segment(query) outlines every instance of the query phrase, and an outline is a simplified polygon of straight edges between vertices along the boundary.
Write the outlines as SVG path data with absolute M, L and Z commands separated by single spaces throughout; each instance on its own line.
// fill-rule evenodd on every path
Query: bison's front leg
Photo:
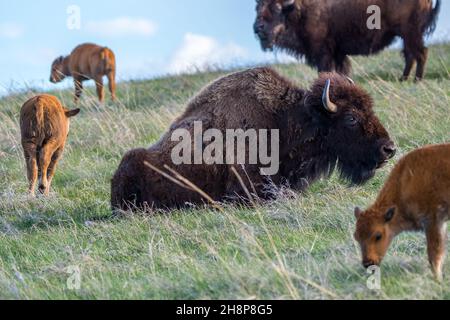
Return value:
M 404 50 L 405 66 L 403 74 L 403 75 L 400 80 L 400 81 L 404 81 L 408 80 L 409 77 L 412 69 L 414 66 L 416 61 L 411 51 L 406 46 Z
M 95 81 L 96 85 L 96 89 L 99 100 L 102 105 L 104 101 L 104 92 L 103 77 L 96 77 Z
M 331 72 L 336 70 L 336 63 L 333 58 L 331 54 L 327 53 L 323 54 L 322 53 L 322 57 L 320 59 L 317 67 L 319 72 Z
M 78 78 L 77 78 L 74 79 L 75 89 L 75 95 L 74 100 L 75 104 L 78 104 L 80 98 L 82 94 L 83 88 L 82 79 Z
M 348 76 L 350 76 L 352 67 L 351 64 L 351 62 L 348 56 L 343 57 L 345 58 L 339 59 L 336 66 L 336 71 L 341 74 Z
M 426 63 L 428 59 L 428 48 L 424 47 L 422 47 L 419 51 L 417 58 L 417 62 L 416 79 L 414 80 L 419 81 L 421 81 L 422 80 L 424 76 Z
M 275 198 L 274 191 L 271 187 L 269 177 L 261 175 L 260 168 L 254 165 L 241 166 L 240 165 L 229 166 L 228 178 L 229 176 L 229 181 L 226 188 L 226 193 L 228 197 L 236 197 L 240 198 L 246 202 L 250 202 L 261 199 L 265 200 L 268 199 Z M 251 197 L 249 200 L 249 193 Z

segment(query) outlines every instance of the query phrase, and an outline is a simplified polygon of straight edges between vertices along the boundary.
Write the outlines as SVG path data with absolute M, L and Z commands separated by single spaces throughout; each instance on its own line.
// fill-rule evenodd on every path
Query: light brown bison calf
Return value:
M 116 65 L 114 53 L 108 48 L 89 43 L 83 44 L 75 48 L 69 56 L 57 58 L 52 64 L 50 82 L 55 83 L 60 82 L 69 76 L 73 77 L 75 86 L 75 102 L 77 103 L 82 93 L 83 87 L 83 81 L 90 80 L 95 80 L 97 92 L 100 102 L 104 102 L 103 76 L 107 76 L 109 83 L 109 89 L 111 93 L 113 102 L 116 98 L 115 92 L 116 88 L 115 78 L 116 74 Z
M 447 221 L 450 215 L 450 144 L 430 146 L 414 151 L 403 158 L 394 169 L 376 201 L 369 209 L 363 212 L 358 208 L 354 209 L 357 220 L 355 238 L 360 243 L 363 257 L 363 265 L 367 267 L 380 264 L 393 238 L 400 233 L 406 231 L 425 231 L 428 245 L 428 254 L 432 269 L 437 279 L 441 281 L 447 234 Z
M 56 97 L 48 95 L 39 95 L 27 101 L 22 107 L 20 117 L 22 144 L 27 167 L 27 174 L 29 182 L 29 190 L 30 194 L 34 195 L 36 181 L 39 174 L 39 190 L 43 195 L 48 195 L 57 164 L 63 152 L 69 130 L 70 118 L 78 114 L 80 109 L 69 110 L 61 105 L 59 101 Z

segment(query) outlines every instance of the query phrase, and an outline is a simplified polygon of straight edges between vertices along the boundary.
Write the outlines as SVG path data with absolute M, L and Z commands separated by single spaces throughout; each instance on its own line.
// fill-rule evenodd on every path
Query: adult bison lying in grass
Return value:
M 393 0 L 340 0 L 328 1 L 306 0 L 257 0 L 257 17 L 254 28 L 264 50 L 270 50 L 276 47 L 293 54 L 298 57 L 305 57 L 307 62 L 321 71 L 336 71 L 348 75 L 352 66 L 347 55 L 369 55 L 377 53 L 392 44 L 396 37 L 401 37 L 404 41 L 404 55 L 406 64 L 402 80 L 407 79 L 415 63 L 417 63 L 416 80 L 423 78 L 428 51 L 424 44 L 424 35 L 432 33 L 434 29 L 442 1 L 438 0 L 434 9 L 432 0 L 409 0 L 405 1 Z M 376 20 L 371 20 L 371 14 L 379 14 L 380 26 L 376 26 Z
M 90 79 L 95 81 L 98 97 L 101 103 L 104 101 L 103 77 L 107 76 L 109 84 L 109 89 L 113 100 L 117 99 L 115 93 L 116 87 L 115 79 L 116 75 L 116 63 L 114 53 L 108 48 L 89 43 L 83 44 L 75 48 L 70 55 L 65 57 L 61 56 L 54 61 L 51 68 L 50 82 L 55 83 L 60 82 L 69 76 L 73 77 L 75 86 L 75 102 L 77 103 L 82 93 L 83 87 L 83 82 Z
M 231 164 L 174 164 L 171 155 L 178 142 L 172 142 L 172 133 L 181 128 L 193 133 L 196 121 L 201 121 L 204 130 L 215 129 L 223 133 L 230 129 L 279 129 L 279 171 L 270 177 L 271 183 L 278 184 L 287 183 L 293 188 L 301 190 L 320 177 L 329 175 L 337 167 L 343 177 L 356 184 L 363 183 L 374 175 L 375 171 L 394 155 L 395 147 L 388 134 L 372 111 L 372 101 L 368 94 L 349 79 L 337 74 L 325 73 L 307 90 L 297 87 L 270 68 L 259 68 L 232 74 L 214 82 L 202 90 L 189 104 L 184 114 L 174 122 L 169 131 L 161 140 L 149 149 L 132 150 L 126 154 L 112 180 L 112 208 L 126 209 L 130 206 L 157 208 L 180 207 L 188 203 L 201 203 L 203 199 L 199 194 L 175 184 L 147 166 L 146 162 L 161 170 L 167 165 L 192 182 L 215 200 L 223 200 L 229 197 L 246 195 L 232 168 L 237 169 L 247 188 L 263 198 L 271 197 L 268 177 L 261 174 L 261 164 L 239 166 Z M 212 142 L 205 139 L 200 147 L 204 149 Z M 217 150 L 221 155 L 230 150 Z M 250 147 L 247 140 L 246 151 Z
M 425 231 L 427 239 L 429 261 L 437 280 L 442 280 L 442 269 L 445 256 L 445 250 L 447 238 L 447 222 L 450 218 L 450 144 L 430 146 L 416 150 L 407 155 L 397 164 L 375 202 L 369 209 L 363 212 L 358 208 L 354 209 L 357 220 L 355 238 L 361 245 L 364 267 L 380 264 L 393 238 L 404 231 Z

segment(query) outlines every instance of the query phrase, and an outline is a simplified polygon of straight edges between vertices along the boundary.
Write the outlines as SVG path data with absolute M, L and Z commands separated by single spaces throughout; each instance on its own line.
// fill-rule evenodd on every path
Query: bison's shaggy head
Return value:
M 257 0 L 257 17 L 254 26 L 254 31 L 261 43 L 263 50 L 272 50 L 277 43 L 280 37 L 284 34 L 288 27 L 287 21 L 290 15 L 294 12 L 299 12 L 299 0 Z
M 60 82 L 64 80 L 66 76 L 64 70 L 65 69 L 64 62 L 64 56 L 63 58 L 62 56 L 58 58 L 52 63 L 51 70 L 50 82 L 55 83 L 56 83 Z
M 305 95 L 303 102 L 314 122 L 312 125 L 320 130 L 324 144 L 324 151 L 337 166 L 342 177 L 356 184 L 361 184 L 372 178 L 376 171 L 395 155 L 396 150 L 394 144 L 391 140 L 388 133 L 372 110 L 373 104 L 371 97 L 350 79 L 336 73 L 322 73 L 319 78 Z
M 362 255 L 362 263 L 365 268 L 367 268 L 374 265 L 379 266 L 386 253 L 391 242 L 395 235 L 390 225 L 395 215 L 395 208 L 391 208 L 386 210 L 380 211 L 376 209 L 370 209 L 364 212 L 357 208 L 355 210 L 355 215 L 357 219 L 356 230 L 354 236 L 356 241 L 360 244 Z

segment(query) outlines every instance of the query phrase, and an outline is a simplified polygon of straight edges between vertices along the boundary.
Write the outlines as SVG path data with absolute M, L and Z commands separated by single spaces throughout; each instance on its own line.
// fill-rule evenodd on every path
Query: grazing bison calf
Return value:
M 380 264 L 393 238 L 403 231 L 425 231 L 428 245 L 428 255 L 434 274 L 438 279 L 442 279 L 442 268 L 444 259 L 447 234 L 447 221 L 450 217 L 450 144 L 430 146 L 414 151 L 403 158 L 394 169 L 374 204 L 363 213 L 358 207 L 355 211 L 357 222 L 355 237 L 361 246 L 364 266 L 367 267 Z
M 113 100 L 117 99 L 115 93 L 116 87 L 115 79 L 116 73 L 116 65 L 114 53 L 108 48 L 89 43 L 83 44 L 75 48 L 69 56 L 57 58 L 52 64 L 50 82 L 55 83 L 60 82 L 69 76 L 73 77 L 75 85 L 75 102 L 77 103 L 82 93 L 83 87 L 83 81 L 90 80 L 95 80 L 98 97 L 101 103 L 104 101 L 103 76 L 107 76 L 109 83 L 109 88 Z
M 56 97 L 48 95 L 39 95 L 27 101 L 21 109 L 20 120 L 22 144 L 27 167 L 27 174 L 29 182 L 29 192 L 34 195 L 36 181 L 39 174 L 39 190 L 43 195 L 48 195 L 57 164 L 63 152 L 69 129 L 70 118 L 78 114 L 80 109 L 69 110 L 62 106 Z
M 174 122 L 169 131 L 160 141 L 148 150 L 142 149 L 133 150 L 126 154 L 112 180 L 112 208 L 127 209 L 131 204 L 141 208 L 146 207 L 166 208 L 183 206 L 187 203 L 199 203 L 203 200 L 196 192 L 182 188 L 145 165 L 146 161 L 161 170 L 167 165 L 195 184 L 215 200 L 221 200 L 238 195 L 245 196 L 245 192 L 233 169 L 237 170 L 249 190 L 263 198 L 271 198 L 268 177 L 260 173 L 266 163 L 261 160 L 261 151 L 259 161 L 242 163 L 233 158 L 225 164 L 218 162 L 207 162 L 200 164 L 174 163 L 172 155 L 179 142 L 178 129 L 184 129 L 191 137 L 195 135 L 197 124 L 201 123 L 205 133 L 202 141 L 194 141 L 192 151 L 211 149 L 212 139 L 206 132 L 224 134 L 238 130 L 249 132 L 255 130 L 264 133 L 278 131 L 279 153 L 272 149 L 272 155 L 279 159 L 279 170 L 270 176 L 270 183 L 279 184 L 285 183 L 298 190 L 302 190 L 317 179 L 330 174 L 337 167 L 343 177 L 359 185 L 374 176 L 375 171 L 394 155 L 395 147 L 388 134 L 372 110 L 372 101 L 366 92 L 347 78 L 336 74 L 322 74 L 309 90 L 299 88 L 269 68 L 258 68 L 232 74 L 213 82 L 192 99 L 183 115 Z M 260 142 L 252 143 L 249 134 L 244 141 L 246 154 L 259 143 L 265 150 L 273 145 Z M 235 144 L 230 147 L 217 147 L 212 158 L 234 152 Z M 189 153 L 187 159 L 192 159 Z

